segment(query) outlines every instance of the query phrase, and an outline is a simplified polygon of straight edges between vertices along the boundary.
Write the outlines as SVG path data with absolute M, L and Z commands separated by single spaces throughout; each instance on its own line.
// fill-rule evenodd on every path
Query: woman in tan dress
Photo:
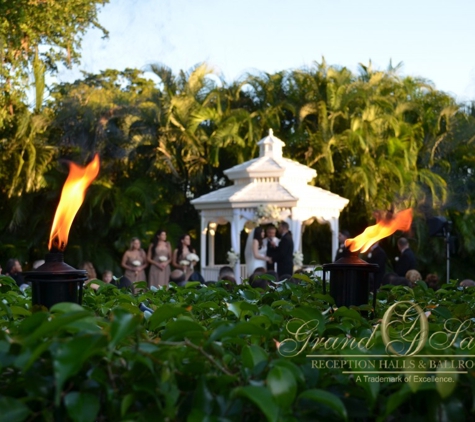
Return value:
M 150 265 L 149 278 L 149 286 L 168 286 L 170 277 L 170 264 L 172 255 L 171 246 L 167 240 L 167 233 L 163 230 L 158 230 L 154 236 L 152 244 L 148 247 L 147 260 Z
M 145 251 L 141 247 L 141 243 L 138 238 L 134 237 L 131 241 L 129 249 L 124 253 L 122 260 L 121 265 L 125 270 L 124 276 L 132 282 L 142 281 L 146 281 L 145 269 L 148 265 L 147 258 Z
M 172 265 L 176 268 L 180 270 L 184 273 L 184 279 L 187 281 L 194 272 L 193 265 L 197 263 L 187 261 L 186 257 L 192 253 L 196 253 L 194 248 L 191 245 L 191 239 L 189 235 L 185 234 L 180 237 L 177 249 L 174 250 L 172 260 Z M 183 262 L 187 262 L 186 266 Z

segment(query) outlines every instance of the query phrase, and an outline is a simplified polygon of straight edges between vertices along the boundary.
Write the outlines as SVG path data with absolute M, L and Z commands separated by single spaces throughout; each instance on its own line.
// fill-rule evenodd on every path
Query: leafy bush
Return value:
M 338 368 L 312 368 L 312 362 L 310 344 L 302 354 L 285 358 L 278 350 L 285 354 L 291 332 L 301 322 L 318 321 L 318 337 L 354 338 L 367 336 L 381 319 L 368 320 L 361 315 L 368 307 L 330 311 L 331 297 L 322 295 L 319 279 L 301 276 L 300 285 L 283 282 L 264 292 L 246 285 L 232 287 L 226 284 L 204 287 L 192 282 L 182 289 L 173 285 L 167 290 L 143 291 L 135 295 L 97 281 L 100 287 L 97 291 L 86 288 L 82 306 L 70 303 L 59 303 L 49 311 L 32 309 L 29 288 L 23 294 L 9 277 L 0 277 L 0 416 L 10 422 L 31 420 L 114 421 L 178 420 L 195 421 L 290 421 L 393 420 L 397 417 L 408 417 L 412 420 L 466 420 L 474 418 L 474 373 L 455 375 L 456 383 L 357 382 L 354 375 L 345 374 Z M 399 300 L 412 300 L 431 313 L 429 320 L 430 331 L 435 332 L 452 316 L 466 321 L 473 313 L 475 302 L 470 290 L 459 290 L 453 285 L 446 285 L 436 293 L 421 284 L 412 289 L 405 287 L 384 287 L 378 294 L 377 316 L 381 316 L 389 306 Z M 375 333 L 375 348 L 366 353 L 381 353 L 382 344 L 379 333 Z M 448 355 L 460 352 L 455 344 L 445 351 Z M 153 313 L 138 309 L 141 303 L 152 309 Z M 339 355 L 340 350 L 321 352 Z M 429 354 L 432 350 L 424 349 L 420 354 Z

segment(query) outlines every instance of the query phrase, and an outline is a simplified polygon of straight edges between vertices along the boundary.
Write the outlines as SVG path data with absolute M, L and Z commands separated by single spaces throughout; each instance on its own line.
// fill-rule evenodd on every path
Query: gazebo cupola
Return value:
M 282 149 L 285 143 L 279 139 L 273 136 L 273 130 L 269 128 L 269 136 L 262 139 L 258 142 L 260 148 L 259 153 L 259 157 L 272 157 L 277 159 L 282 158 Z

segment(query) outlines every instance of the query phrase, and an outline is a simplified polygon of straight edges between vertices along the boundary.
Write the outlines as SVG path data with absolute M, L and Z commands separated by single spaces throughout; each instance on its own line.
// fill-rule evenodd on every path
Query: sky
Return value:
M 359 63 L 368 64 L 370 59 L 375 69 L 386 70 L 391 60 L 394 66 L 402 61 L 401 75 L 421 77 L 433 82 L 436 88 L 452 95 L 459 101 L 475 101 L 475 0 L 469 0 L 357 0 L 110 0 L 110 3 L 100 8 L 99 21 L 109 32 L 108 39 L 102 39 L 102 33 L 94 29 L 89 30 L 83 39 L 81 64 L 70 70 L 62 69 L 58 75 L 58 82 L 70 82 L 81 77 L 80 69 L 92 74 L 108 68 L 122 70 L 128 67 L 148 70 L 150 64 L 161 64 L 169 67 L 176 73 L 181 70 L 188 71 L 198 63 L 207 62 L 229 82 L 237 79 L 247 72 L 274 72 L 312 66 L 324 58 L 328 65 L 345 66 L 356 73 Z

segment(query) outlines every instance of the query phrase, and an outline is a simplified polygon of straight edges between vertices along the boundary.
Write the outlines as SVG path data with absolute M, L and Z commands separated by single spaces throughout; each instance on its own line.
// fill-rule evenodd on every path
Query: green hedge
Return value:
M 285 358 L 279 351 L 289 354 L 289 339 L 303 322 L 313 321 L 318 337 L 358 338 L 368 336 L 381 319 L 367 320 L 360 314 L 370 308 L 329 310 L 332 298 L 323 295 L 319 279 L 301 276 L 300 284 L 281 283 L 265 292 L 244 285 L 233 287 L 226 284 L 204 287 L 192 282 L 182 289 L 174 286 L 167 290 L 144 291 L 135 295 L 102 283 L 98 291 L 86 288 L 82 306 L 66 303 L 57 304 L 49 311 L 31 309 L 30 288 L 23 294 L 8 277 L 0 277 L 0 418 L 8 422 L 53 420 L 92 421 L 142 421 L 159 420 L 208 421 L 335 421 L 348 420 L 355 421 L 392 420 L 397 417 L 407 417 L 411 420 L 468 420 L 474 418 L 475 394 L 473 372 L 451 375 L 452 382 L 357 382 L 356 377 L 337 368 L 315 368 L 306 354 L 327 353 L 338 355 L 342 351 L 309 351 Z M 384 287 L 378 294 L 377 316 L 382 316 L 386 309 L 397 300 L 415 301 L 429 314 L 430 333 L 441 330 L 449 317 L 469 322 L 474 313 L 475 301 L 470 289 L 460 290 L 454 285 L 446 285 L 436 293 L 421 284 L 412 289 L 405 287 Z M 383 343 L 377 330 L 374 348 L 364 353 L 382 353 Z M 461 354 L 458 340 L 443 353 Z M 141 312 L 137 306 L 143 301 L 154 313 Z M 474 334 L 472 325 L 463 334 Z M 420 354 L 429 354 L 435 352 L 426 348 Z

